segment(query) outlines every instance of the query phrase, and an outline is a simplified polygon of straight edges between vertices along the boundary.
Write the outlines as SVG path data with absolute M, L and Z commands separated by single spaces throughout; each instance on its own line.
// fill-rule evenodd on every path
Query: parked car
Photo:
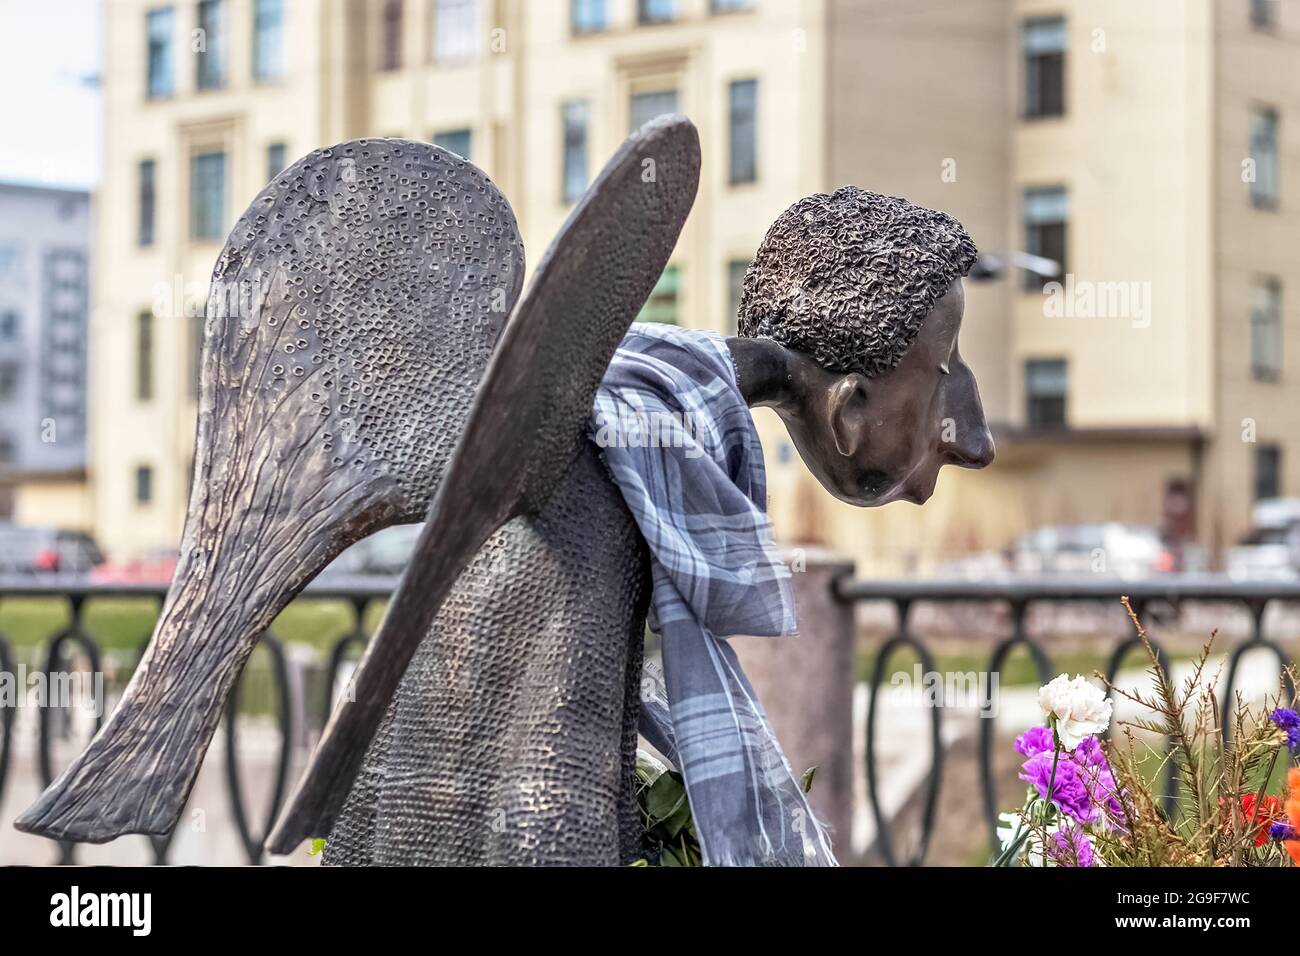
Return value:
M 1036 529 L 1015 539 L 1010 548 L 1011 565 L 1016 574 L 1101 574 L 1125 578 L 1140 578 L 1177 570 L 1176 555 L 1164 543 L 1158 530 L 1152 527 L 1111 522 L 1066 526 L 1049 526 Z
M 400 575 L 410 559 L 423 524 L 408 524 L 383 529 L 355 543 L 338 556 L 322 573 L 321 577 L 333 577 L 343 575 Z
M 1253 527 L 1238 546 L 1228 549 L 1226 556 L 1226 571 L 1231 578 L 1244 580 L 1275 579 L 1289 579 L 1300 577 L 1300 499 L 1267 499 L 1257 503 L 1252 514 Z
M 104 561 L 102 553 L 91 536 L 84 532 L 45 528 L 22 527 L 8 522 L 0 522 L 0 576 L 37 576 L 57 574 L 87 574 Z
M 110 560 L 100 565 L 92 571 L 91 578 L 94 583 L 105 584 L 142 584 L 167 585 L 171 580 L 179 559 L 178 552 L 174 549 L 156 549 L 141 557 L 136 557 L 126 560 Z

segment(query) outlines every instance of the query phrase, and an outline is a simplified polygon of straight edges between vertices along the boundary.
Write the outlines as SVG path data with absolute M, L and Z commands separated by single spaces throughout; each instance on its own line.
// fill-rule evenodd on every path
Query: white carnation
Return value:
M 1062 674 L 1040 689 L 1038 702 L 1046 716 L 1055 719 L 1056 730 L 1065 749 L 1072 750 L 1086 737 L 1104 733 L 1109 725 L 1112 713 L 1112 702 L 1104 693 L 1080 675 L 1071 680 L 1066 674 Z

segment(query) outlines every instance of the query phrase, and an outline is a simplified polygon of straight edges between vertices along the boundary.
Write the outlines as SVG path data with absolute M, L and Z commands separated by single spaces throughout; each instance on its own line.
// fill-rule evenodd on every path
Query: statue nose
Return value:
M 948 462 L 960 467 L 978 469 L 986 467 L 995 459 L 995 445 L 991 434 L 982 417 L 974 426 L 960 429 L 956 441 L 945 444 L 943 451 Z

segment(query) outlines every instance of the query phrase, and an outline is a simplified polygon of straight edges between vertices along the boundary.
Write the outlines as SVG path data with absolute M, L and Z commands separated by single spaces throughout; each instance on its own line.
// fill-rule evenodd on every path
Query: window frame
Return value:
M 675 22 L 679 16 L 677 0 L 636 0 L 636 26 L 657 26 Z M 667 8 L 667 13 L 654 14 L 654 7 L 659 4 L 664 4 Z
M 195 61 L 194 88 L 197 93 L 210 92 L 225 89 L 229 81 L 227 55 L 229 19 L 229 6 L 227 0 L 197 0 L 195 11 L 196 29 L 204 31 L 205 50 L 194 51 Z M 204 19 L 205 11 L 217 11 L 214 21 L 206 25 Z
M 731 80 L 728 85 L 728 104 L 727 117 L 728 139 L 728 185 L 735 186 L 753 184 L 759 182 L 759 125 L 760 89 L 758 77 L 750 77 Z M 738 169 L 737 136 L 738 129 L 737 116 L 737 92 L 747 88 L 752 90 L 752 98 L 748 106 L 748 122 L 750 158 L 747 168 Z
M 1283 493 L 1283 475 L 1284 453 L 1281 445 L 1273 441 L 1256 445 L 1254 452 L 1252 489 L 1254 501 L 1258 501 L 1281 497 Z M 1271 479 L 1269 483 L 1272 493 L 1266 495 L 1265 471 L 1262 466 L 1266 458 L 1271 458 L 1268 473 Z
M 145 12 L 146 28 L 145 99 L 149 101 L 170 99 L 175 95 L 176 51 L 176 13 L 174 4 L 167 4 L 149 8 Z M 155 20 L 166 19 L 166 27 L 155 34 L 154 28 Z M 156 88 L 154 81 L 156 76 L 165 77 L 165 86 L 161 84 Z M 156 48 L 160 56 L 155 58 Z M 156 63 L 159 68 L 155 74 Z M 155 48 L 155 39 L 159 41 Z
M 609 0 L 570 0 L 569 27 L 570 36 L 581 37 L 603 34 L 610 30 L 610 19 Z M 595 7 L 600 10 L 599 24 L 583 26 L 586 21 L 579 16 L 579 10 Z
M 227 229 L 227 211 L 229 199 L 230 160 L 229 153 L 224 146 L 194 149 L 190 156 L 189 201 L 189 237 L 192 242 L 211 242 L 224 240 Z M 201 160 L 211 157 L 220 157 L 220 193 L 216 205 L 216 222 L 211 225 L 211 232 L 200 228 L 206 218 L 206 212 L 201 212 L 199 193 Z
M 401 70 L 403 65 L 403 26 L 406 16 L 404 0 L 383 0 L 378 11 L 380 19 L 378 34 L 380 44 L 379 53 L 379 71 L 390 72 Z
M 430 27 L 430 57 L 433 63 L 441 65 L 462 65 L 476 60 L 482 53 L 482 29 L 484 12 L 481 0 L 431 0 L 429 7 Z M 455 9 L 460 11 L 469 10 L 473 16 L 464 22 L 451 24 L 454 29 L 446 28 L 453 18 L 449 16 L 445 21 L 443 15 Z M 473 28 L 459 34 L 459 42 L 448 40 L 449 36 L 456 35 L 456 31 L 465 31 L 467 27 Z M 465 43 L 466 36 L 470 42 Z
M 134 343 L 134 400 L 139 403 L 148 403 L 154 400 L 156 393 L 155 364 L 156 352 L 156 333 L 154 313 L 149 308 L 136 313 Z
M 1068 109 L 1067 71 L 1068 67 L 1068 19 L 1061 15 L 1029 16 L 1022 20 L 1021 31 L 1022 88 L 1021 95 L 1021 118 L 1028 121 L 1058 119 L 1066 116 Z M 1063 38 L 1059 50 L 1041 51 L 1031 50 L 1031 32 L 1036 28 L 1050 26 L 1060 28 Z M 1045 64 L 1058 73 L 1056 94 L 1059 102 L 1045 106 L 1040 102 L 1044 99 L 1042 77 Z
M 1280 135 L 1280 110 L 1273 104 L 1255 103 L 1250 110 L 1250 122 L 1248 146 L 1248 156 L 1255 162 L 1254 179 L 1248 184 L 1250 201 L 1253 208 L 1268 211 L 1276 211 L 1280 204 L 1280 178 L 1281 174 Z M 1256 122 L 1261 120 L 1265 121 L 1268 132 L 1270 148 L 1268 154 L 1263 158 L 1255 153 L 1260 139 L 1260 133 Z
M 1251 288 L 1250 327 L 1251 359 L 1251 374 L 1255 381 L 1275 383 L 1281 379 L 1284 363 L 1284 330 L 1282 298 L 1283 288 L 1281 279 L 1274 275 L 1257 277 Z M 1260 344 L 1272 345 L 1272 361 L 1260 362 Z M 1272 343 L 1262 343 L 1262 334 L 1268 334 L 1272 339 Z M 1261 304 L 1261 299 L 1268 300 Z
M 260 84 L 274 83 L 284 79 L 287 73 L 285 40 L 286 32 L 286 0 L 252 0 L 252 33 L 251 68 L 254 81 Z M 266 12 L 263 8 L 268 4 L 273 4 L 276 12 L 275 25 L 276 40 L 273 61 L 274 71 L 268 71 L 263 57 L 265 48 L 263 42 L 265 24 L 259 22 L 260 16 Z
M 1028 254 L 1057 261 L 1060 269 L 1056 277 L 1046 276 L 1024 267 L 1023 291 L 1040 295 L 1047 282 L 1064 280 L 1069 271 L 1070 193 L 1068 186 L 1063 183 L 1025 186 L 1022 192 L 1022 226 L 1024 249 Z M 1059 219 L 1045 218 L 1031 221 L 1031 209 L 1034 199 L 1041 197 L 1044 201 L 1059 195 L 1063 210 Z M 1059 229 L 1059 251 L 1045 247 L 1048 243 L 1043 243 L 1044 231 L 1050 229 Z
M 561 203 L 571 205 L 580 199 L 590 184 L 591 101 L 584 98 L 565 100 L 561 105 Z M 571 114 L 581 111 L 581 142 L 578 146 L 571 142 Z M 576 187 L 577 179 L 572 174 L 570 162 L 574 155 L 573 149 L 581 150 L 581 188 Z
M 1027 357 L 1023 363 L 1023 391 L 1026 428 L 1032 431 L 1057 431 L 1069 428 L 1069 362 L 1065 356 Z M 1036 368 L 1043 370 L 1048 366 L 1060 366 L 1061 392 L 1035 392 L 1032 386 Z M 1059 402 L 1059 413 L 1050 415 L 1037 414 L 1035 409 L 1041 409 L 1040 403 Z
M 137 168 L 137 245 L 142 248 L 153 247 L 157 241 L 157 160 L 151 156 L 138 160 Z

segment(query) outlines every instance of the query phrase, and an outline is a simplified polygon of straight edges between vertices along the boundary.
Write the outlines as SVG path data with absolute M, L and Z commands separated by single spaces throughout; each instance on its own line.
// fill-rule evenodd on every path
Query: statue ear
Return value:
M 828 410 L 830 429 L 838 452 L 845 457 L 854 455 L 864 438 L 867 418 L 868 390 L 866 377 L 859 373 L 847 373 L 830 386 L 828 398 Z

